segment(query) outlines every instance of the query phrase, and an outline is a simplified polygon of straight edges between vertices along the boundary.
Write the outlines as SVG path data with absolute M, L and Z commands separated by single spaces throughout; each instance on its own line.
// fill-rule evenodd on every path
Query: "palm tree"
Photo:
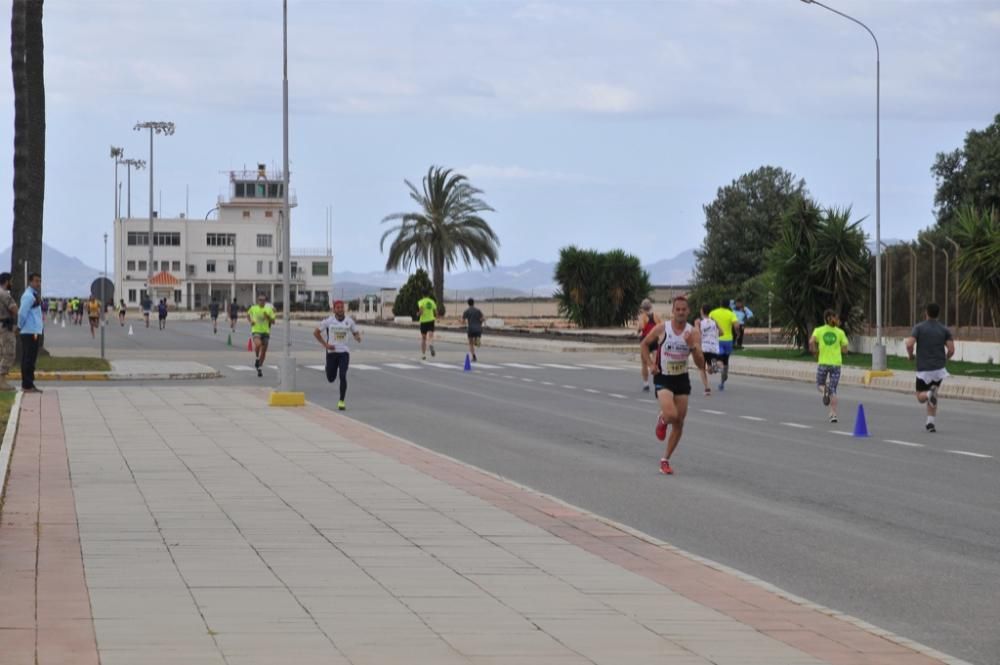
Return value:
M 958 211 L 955 231 L 955 235 L 962 249 L 954 267 L 961 273 L 960 294 L 988 312 L 995 326 L 1000 309 L 1000 213 L 995 210 L 990 212 L 980 211 L 966 206 Z
M 427 268 L 431 271 L 435 298 L 441 308 L 444 297 L 444 273 L 455 266 L 460 258 L 468 268 L 475 262 L 483 268 L 495 266 L 498 260 L 499 238 L 479 213 L 494 210 L 478 196 L 483 192 L 472 186 L 465 176 L 441 167 L 431 166 L 423 179 L 421 191 L 408 180 L 404 181 L 410 190 L 410 197 L 419 205 L 419 212 L 393 213 L 385 217 L 381 222 L 400 221 L 381 236 L 380 249 L 384 252 L 386 239 L 395 235 L 389 248 L 385 271 L 408 270 L 413 266 Z

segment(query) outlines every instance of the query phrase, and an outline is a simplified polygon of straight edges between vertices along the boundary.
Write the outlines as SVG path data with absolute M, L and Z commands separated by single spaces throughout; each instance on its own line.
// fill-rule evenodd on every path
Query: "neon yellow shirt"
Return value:
M 709 317 L 716 322 L 719 328 L 719 341 L 730 341 L 734 340 L 733 331 L 734 324 L 738 324 L 739 320 L 735 313 L 727 307 L 718 307 L 710 312 Z
M 275 314 L 273 308 L 269 305 L 261 306 L 255 304 L 248 309 L 248 316 L 250 317 L 252 324 L 251 330 L 252 334 L 269 334 L 270 328 L 275 319 Z
M 826 325 L 815 328 L 811 337 L 817 341 L 819 365 L 842 366 L 842 347 L 848 345 L 848 338 L 841 328 L 833 326 Z
M 436 302 L 431 297 L 426 297 L 419 300 L 417 304 L 419 311 L 419 322 L 422 323 L 431 322 L 435 321 L 437 308 Z

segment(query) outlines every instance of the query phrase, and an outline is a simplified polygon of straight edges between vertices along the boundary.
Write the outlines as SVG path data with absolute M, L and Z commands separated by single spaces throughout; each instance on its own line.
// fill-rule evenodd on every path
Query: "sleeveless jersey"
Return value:
M 646 321 L 642 329 L 642 338 L 645 338 L 649 333 L 656 325 L 654 316 L 652 312 L 649 312 L 646 316 Z
M 679 334 L 674 332 L 672 322 L 668 322 L 665 328 L 665 336 L 660 348 L 660 370 L 663 375 L 682 375 L 687 373 L 687 360 L 691 350 L 688 344 L 687 338 L 693 330 L 693 325 L 686 323 L 683 331 Z
M 701 350 L 705 353 L 719 354 L 719 330 L 718 326 L 714 320 L 710 318 L 702 318 L 699 323 L 701 335 Z

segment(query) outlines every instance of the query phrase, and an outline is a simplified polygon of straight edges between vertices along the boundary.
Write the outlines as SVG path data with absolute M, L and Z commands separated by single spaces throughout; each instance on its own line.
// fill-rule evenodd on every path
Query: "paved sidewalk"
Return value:
M 26 395 L 0 534 L 0 659 L 5 665 L 99 663 L 271 665 L 277 663 L 573 665 L 595 664 L 748 665 L 929 665 L 954 661 L 797 599 L 789 599 L 759 583 L 599 518 L 317 407 L 267 410 L 262 392 L 205 386 L 120 389 L 106 385 Z

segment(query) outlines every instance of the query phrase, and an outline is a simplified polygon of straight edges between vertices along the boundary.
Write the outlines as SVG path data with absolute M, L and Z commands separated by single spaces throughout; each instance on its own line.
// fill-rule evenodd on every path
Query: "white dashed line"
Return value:
M 421 367 L 417 365 L 408 364 L 404 363 L 386 363 L 386 366 L 391 367 L 396 369 L 407 370 L 415 370 Z
M 725 415 L 725 412 L 716 410 L 706 409 L 700 409 L 701 412 L 716 415 Z
M 228 365 L 229 368 L 236 371 L 254 371 L 254 368 L 250 366 L 246 366 Z
M 576 387 L 571 385 L 563 384 L 561 387 L 565 389 L 568 389 L 573 390 L 577 389 Z
M 785 422 L 781 422 L 782 425 L 795 428 L 804 429 L 812 429 L 812 426 L 797 423 Z
M 957 450 L 946 450 L 946 452 L 954 454 L 978 458 L 983 458 L 988 459 L 993 457 L 990 455 L 977 453 L 973 452 Z
M 854 435 L 850 432 L 841 431 L 837 430 L 831 430 L 830 433 L 832 434 L 844 436 L 852 436 Z
M 540 363 L 542 366 L 552 368 L 558 369 L 573 370 L 579 370 L 584 368 L 576 366 L 554 363 Z
M 551 386 L 556 385 L 552 382 L 546 381 L 542 381 L 541 383 L 542 385 Z
M 914 443 L 905 441 L 897 440 L 883 440 L 886 442 L 898 445 L 910 447 L 918 447 L 916 448 L 924 447 L 924 444 Z
M 752 421 L 759 422 L 765 422 L 766 420 L 767 419 L 761 417 L 751 416 L 741 415 L 743 416 L 739 416 L 740 418 Z
M 516 363 L 501 363 L 503 366 L 521 369 L 539 369 L 538 365 L 532 365 Z
M 436 362 L 424 362 L 423 364 L 439 368 L 446 369 L 463 369 L 458 365 L 453 365 L 444 363 Z
M 500 369 L 501 367 L 497 365 L 482 363 L 477 362 L 479 361 L 474 361 L 474 364 L 476 367 L 488 369 Z
M 516 377 L 509 375 L 503 375 L 502 379 L 503 378 L 508 379 L 513 379 Z
M 596 369 L 600 370 L 615 371 L 624 371 L 626 368 L 619 367 L 603 365 L 583 364 L 578 365 L 583 368 Z
M 589 388 L 584 388 L 584 391 L 589 393 L 596 394 L 600 394 L 601 391 Z
M 628 399 L 627 396 L 615 393 L 609 393 L 610 396 L 614 398 L 621 399 Z
M 535 382 L 535 380 L 530 378 L 526 378 L 522 377 L 521 380 L 524 382 Z

